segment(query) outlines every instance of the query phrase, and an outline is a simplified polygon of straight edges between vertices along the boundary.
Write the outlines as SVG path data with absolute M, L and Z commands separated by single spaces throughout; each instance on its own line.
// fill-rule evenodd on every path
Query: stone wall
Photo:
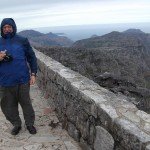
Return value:
M 47 56 L 35 50 L 38 61 L 38 66 L 37 83 L 40 88 L 43 92 L 44 96 L 47 98 L 49 105 L 55 109 L 59 119 L 62 123 L 63 126 L 74 139 L 79 142 L 83 150 L 150 150 L 150 115 L 144 112 L 137 109 L 136 106 L 126 100 L 126 97 L 122 95 L 117 95 L 101 87 L 97 84 L 82 75 L 67 68 L 58 62 Z

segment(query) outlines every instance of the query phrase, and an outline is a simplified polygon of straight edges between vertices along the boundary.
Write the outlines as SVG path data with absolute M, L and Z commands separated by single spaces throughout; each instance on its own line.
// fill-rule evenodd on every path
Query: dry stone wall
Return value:
M 150 150 L 150 115 L 142 111 L 138 110 L 136 106 L 126 100 L 126 97 L 122 95 L 117 95 L 101 87 L 97 84 L 82 75 L 67 68 L 60 63 L 47 56 L 42 53 L 35 50 L 36 55 L 38 59 L 38 66 L 37 83 L 43 92 L 44 96 L 48 99 L 49 105 L 55 109 L 59 119 L 62 123 L 63 126 L 74 139 L 79 142 L 83 150 Z

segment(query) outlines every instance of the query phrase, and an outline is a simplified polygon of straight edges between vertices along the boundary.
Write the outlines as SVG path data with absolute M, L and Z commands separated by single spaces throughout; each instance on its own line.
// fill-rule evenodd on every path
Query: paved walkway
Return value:
M 68 135 L 66 131 L 62 129 L 61 122 L 60 124 L 54 112 L 46 105 L 46 101 L 43 97 L 37 85 L 35 85 L 31 87 L 31 99 L 32 99 L 35 112 L 36 116 L 35 126 L 37 129 L 37 134 L 33 135 L 29 134 L 29 133 L 24 124 L 24 122 L 22 112 L 20 108 L 20 116 L 22 119 L 22 129 L 20 133 L 16 136 L 14 136 L 10 134 L 12 127 L 12 126 L 5 118 L 1 111 L 0 112 L 0 150 L 81 150 L 76 142 Z

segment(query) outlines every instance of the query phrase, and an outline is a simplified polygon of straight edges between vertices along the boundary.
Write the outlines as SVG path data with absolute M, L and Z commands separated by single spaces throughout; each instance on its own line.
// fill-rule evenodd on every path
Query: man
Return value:
M 6 18 L 2 20 L 1 25 L 0 51 L 0 91 L 1 97 L 0 95 L 1 103 L 1 108 L 6 118 L 6 119 L 10 121 L 14 127 L 11 132 L 12 135 L 17 135 L 21 129 L 21 120 L 19 114 L 18 108 L 18 104 L 20 104 L 23 111 L 24 119 L 25 119 L 25 123 L 30 134 L 36 134 L 36 129 L 34 126 L 35 117 L 35 113 L 32 106 L 29 94 L 30 87 L 30 83 L 32 85 L 35 83 L 37 70 L 37 62 L 35 54 L 29 43 L 27 38 L 24 38 L 16 34 L 17 30 L 16 25 L 13 19 L 11 18 Z M 30 66 L 30 71 L 29 69 Z

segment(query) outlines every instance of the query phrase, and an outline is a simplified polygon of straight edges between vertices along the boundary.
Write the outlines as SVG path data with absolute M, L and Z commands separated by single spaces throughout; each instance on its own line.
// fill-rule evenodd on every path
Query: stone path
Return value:
M 5 118 L 3 114 L 0 109 L 0 150 L 81 150 L 81 149 L 78 145 L 67 133 L 62 127 L 57 118 L 54 111 L 49 107 L 48 106 L 46 100 L 42 95 L 37 85 L 33 85 L 35 86 L 31 86 L 31 97 L 36 116 L 35 126 L 37 129 L 37 134 L 35 135 L 30 135 L 24 124 L 24 121 L 21 108 L 19 108 L 20 114 L 21 119 L 22 117 L 22 129 L 18 135 L 14 136 L 10 134 L 12 127 L 12 126 Z

